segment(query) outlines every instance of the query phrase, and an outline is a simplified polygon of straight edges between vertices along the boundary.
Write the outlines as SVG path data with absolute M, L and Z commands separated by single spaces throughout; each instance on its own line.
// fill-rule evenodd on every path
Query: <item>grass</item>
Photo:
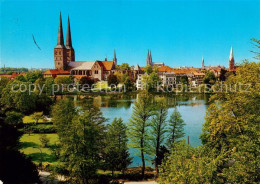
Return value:
M 37 164 L 41 163 L 41 161 L 43 165 L 52 164 L 57 164 L 57 161 L 55 157 L 52 152 L 51 147 L 55 147 L 56 143 L 58 143 L 58 135 L 56 134 L 46 134 L 50 141 L 48 147 L 44 148 L 41 145 L 40 139 L 39 139 L 41 134 L 25 134 L 21 137 L 20 141 L 21 143 L 21 147 L 20 151 L 27 155 L 31 157 L 32 161 Z
M 31 123 L 36 121 L 31 117 L 33 116 L 24 116 L 23 121 L 23 123 L 27 124 L 25 123 Z M 38 123 L 42 123 L 46 122 L 46 120 L 45 120 L 42 118 L 38 120 Z M 47 122 L 48 122 L 49 121 L 47 121 Z
M 108 88 L 108 83 L 106 82 L 98 82 L 95 84 L 95 88 L 101 89 L 99 88 L 104 89 Z

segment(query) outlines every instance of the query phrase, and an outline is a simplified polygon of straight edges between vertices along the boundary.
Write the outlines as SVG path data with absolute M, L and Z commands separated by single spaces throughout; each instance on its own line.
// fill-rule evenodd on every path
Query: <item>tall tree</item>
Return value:
M 99 109 L 94 107 L 89 106 L 82 109 L 80 109 L 78 114 L 74 117 L 71 123 L 70 129 L 65 129 L 68 138 L 63 144 L 61 148 L 61 155 L 65 162 L 65 168 L 67 168 L 70 174 L 70 179 L 74 182 L 82 184 L 88 184 L 95 174 L 100 164 L 101 156 L 103 151 L 105 134 L 105 127 L 104 123 L 106 120 L 103 116 Z
M 68 139 L 67 134 L 67 133 L 72 127 L 71 123 L 74 117 L 77 113 L 76 109 L 72 100 L 70 99 L 65 99 L 57 102 L 52 108 L 51 115 L 54 125 L 57 129 L 57 132 L 59 136 L 59 138 L 61 142 L 62 143 Z
M 150 150 L 149 141 L 149 134 L 148 127 L 150 126 L 149 119 L 153 114 L 154 116 L 154 108 L 152 104 L 151 96 L 147 92 L 143 92 L 138 95 L 138 99 L 137 100 L 134 104 L 133 111 L 129 124 L 129 136 L 131 140 L 131 145 L 133 148 L 137 148 L 140 152 L 140 156 L 142 160 L 142 177 L 144 177 L 145 169 L 145 154 L 149 154 Z
M 105 160 L 106 164 L 106 168 L 112 171 L 112 176 L 115 170 L 117 170 L 124 171 L 131 163 L 132 158 L 129 157 L 130 154 L 129 154 L 127 146 L 128 139 L 126 134 L 127 128 L 128 127 L 124 124 L 122 119 L 120 117 L 119 119 L 115 118 L 110 126 L 109 124 L 107 128 L 106 145 L 106 151 L 105 155 L 106 159 Z
M 181 119 L 181 114 L 179 112 L 176 107 L 175 108 L 171 116 L 170 115 L 169 123 L 170 129 L 169 127 L 169 132 L 168 145 L 169 148 L 172 148 L 173 143 L 176 142 L 185 135 L 184 130 L 185 123 L 184 122 L 182 118 Z
M 159 101 L 156 108 L 157 108 L 155 116 L 152 118 L 151 125 L 151 132 L 153 147 L 152 149 L 155 154 L 155 163 L 156 175 L 158 175 L 159 170 L 158 166 L 160 163 L 161 158 L 160 157 L 160 153 L 161 155 L 160 149 L 165 140 L 166 136 L 165 135 L 167 131 L 166 128 L 167 124 L 167 120 L 166 122 L 168 111 L 167 106 L 164 100 L 163 99 Z

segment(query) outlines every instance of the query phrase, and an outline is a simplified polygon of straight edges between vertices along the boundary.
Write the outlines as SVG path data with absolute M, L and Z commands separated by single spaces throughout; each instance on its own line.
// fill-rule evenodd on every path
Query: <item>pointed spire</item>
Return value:
M 231 70 L 235 69 L 235 63 L 233 53 L 233 49 L 231 45 L 230 55 L 229 60 L 229 70 Z
M 234 57 L 233 54 L 233 49 L 231 45 L 231 48 L 229 60 L 230 60 Z
M 58 35 L 57 44 L 55 48 L 63 48 L 64 46 L 63 31 L 62 24 L 62 20 L 61 11 L 60 13 L 60 20 L 59 24 Z
M 114 48 L 114 56 L 113 61 L 115 64 L 116 66 L 117 64 L 116 52 Z
M 204 57 L 202 55 L 202 68 L 206 67 L 204 65 Z
M 66 43 L 66 48 L 68 49 L 72 48 L 71 32 L 70 29 L 70 20 L 68 15 L 68 23 L 67 28 Z
M 150 57 L 149 55 L 150 61 L 150 65 L 152 65 L 152 61 L 151 50 L 150 51 Z
M 150 52 L 148 48 L 147 58 L 146 61 L 147 65 L 150 65 Z

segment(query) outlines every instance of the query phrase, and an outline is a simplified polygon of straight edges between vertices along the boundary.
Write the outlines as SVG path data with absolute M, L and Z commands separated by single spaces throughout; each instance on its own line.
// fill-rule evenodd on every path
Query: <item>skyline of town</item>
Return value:
M 1 2 L 1 8 L 3 12 L 0 23 L 5 25 L 1 31 L 1 66 L 12 67 L 43 68 L 54 68 L 53 62 L 52 49 L 55 44 L 57 31 L 58 17 L 60 10 L 63 15 L 64 28 L 67 26 L 67 17 L 69 13 L 71 21 L 71 31 L 77 61 L 88 61 L 103 60 L 106 56 L 109 60 L 113 58 L 115 48 L 117 55 L 118 63 L 128 63 L 131 65 L 137 65 L 144 66 L 146 62 L 147 49 L 151 49 L 154 62 L 163 62 L 167 65 L 173 67 L 188 66 L 201 67 L 202 57 L 204 57 L 205 66 L 214 65 L 223 65 L 228 68 L 228 60 L 230 52 L 230 47 L 233 46 L 235 59 L 236 63 L 240 63 L 244 59 L 249 59 L 253 60 L 253 53 L 248 52 L 253 49 L 250 39 L 260 34 L 259 27 L 260 18 L 255 10 L 260 6 L 259 1 L 252 1 L 246 4 L 248 10 L 243 10 L 243 1 L 236 2 L 230 1 L 225 2 L 225 6 L 220 2 L 212 2 L 211 5 L 204 4 L 203 9 L 200 2 L 195 3 L 191 1 L 187 1 L 185 5 L 183 3 L 175 1 L 171 2 L 160 2 L 154 1 L 149 4 L 142 2 L 125 2 L 120 4 L 116 0 L 109 4 L 105 3 L 99 4 L 95 2 L 83 2 L 79 5 L 72 4 L 70 8 L 60 5 L 55 1 L 49 9 L 48 15 L 42 17 L 42 9 L 39 8 L 48 4 L 42 2 L 32 3 L 29 7 L 31 11 L 30 15 L 25 12 L 28 8 L 25 1 L 22 10 L 18 10 L 17 6 L 12 6 L 12 2 Z M 224 12 L 217 17 L 213 16 L 212 12 L 220 11 Z M 169 3 L 175 7 L 174 12 L 166 7 Z M 133 15 L 127 14 L 127 10 L 132 9 L 136 13 Z M 105 9 L 111 9 L 110 14 L 106 15 L 103 13 Z M 180 11 L 184 12 L 178 17 L 177 15 Z M 98 15 L 93 11 L 98 8 Z M 246 17 L 252 17 L 249 22 Z M 158 6 L 157 15 L 154 13 Z M 35 40 L 40 49 L 34 44 Z M 75 7 L 80 11 L 74 11 Z M 229 18 L 223 20 L 224 16 Z

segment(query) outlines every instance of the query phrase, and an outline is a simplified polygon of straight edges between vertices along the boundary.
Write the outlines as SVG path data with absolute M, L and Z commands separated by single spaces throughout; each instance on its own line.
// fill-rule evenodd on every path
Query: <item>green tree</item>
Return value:
M 216 164 L 217 160 L 213 160 L 209 157 L 202 156 L 202 149 L 194 148 L 186 144 L 184 140 L 178 143 L 176 141 L 173 145 L 173 148 L 170 155 L 166 157 L 166 158 L 160 168 L 159 181 L 160 184 L 176 183 L 199 184 L 203 183 L 207 184 L 214 183 L 218 183 L 214 181 L 214 174 L 217 170 Z
M 18 112 L 12 111 L 8 111 L 10 112 L 6 112 L 5 124 L 6 123 L 10 125 L 16 126 L 23 123 L 23 114 L 22 114 Z
M 107 120 L 103 116 L 99 109 L 89 106 L 82 109 L 80 109 L 78 114 L 74 117 L 71 123 L 70 129 L 65 129 L 65 133 L 68 138 L 62 143 L 61 152 L 61 158 L 63 158 L 65 168 L 69 171 L 69 175 L 72 183 L 86 184 L 90 183 L 90 181 L 95 175 L 97 170 L 100 165 L 101 157 L 104 148 L 105 128 L 104 122 Z M 64 129 L 63 126 L 60 128 L 58 130 Z
M 214 73 L 212 72 L 207 72 L 204 77 L 203 80 L 204 83 L 207 84 L 212 84 L 212 85 L 216 82 L 216 78 Z
M 14 109 L 23 113 L 27 114 L 33 112 L 36 108 L 36 104 L 37 96 L 34 92 L 30 93 L 29 90 L 31 83 L 27 82 L 22 82 L 13 80 L 13 81 L 8 83 L 6 87 L 3 89 L 0 100 L 2 105 L 4 109 Z
M 117 86 L 119 82 L 117 78 L 114 74 L 111 73 L 108 77 L 108 80 L 107 81 L 109 86 L 112 85 L 113 85 Z
M 106 145 L 106 151 L 105 155 L 106 159 L 105 160 L 107 169 L 111 170 L 113 175 L 115 170 L 125 171 L 127 167 L 131 164 L 132 160 L 129 156 L 130 155 L 128 151 L 127 145 L 128 139 L 126 134 L 127 128 L 122 119 L 120 117 L 119 119 L 115 118 L 110 126 L 109 124 L 107 128 Z
M 170 115 L 169 124 L 169 137 L 167 141 L 168 147 L 171 148 L 172 148 L 173 143 L 177 142 L 177 141 L 185 135 L 184 130 L 185 123 L 184 122 L 182 118 L 181 119 L 181 114 L 179 112 L 176 107 L 175 108 L 171 116 Z
M 260 116 L 259 118 L 260 110 L 260 96 L 259 92 L 260 88 L 259 83 L 260 75 L 259 66 L 260 68 L 260 63 L 253 63 L 246 62 L 236 70 L 236 75 L 231 76 L 226 80 L 225 84 L 231 87 L 233 92 L 229 91 L 226 93 L 217 94 L 211 97 L 211 100 L 217 101 L 219 103 L 212 103 L 209 107 L 205 119 L 206 121 L 203 128 L 203 132 L 201 138 L 205 148 L 213 154 L 215 158 L 221 158 L 221 161 L 217 166 L 220 173 L 222 173 L 222 179 L 226 182 L 232 183 L 236 182 L 241 183 L 254 183 L 260 179 L 259 171 L 260 165 L 259 161 L 260 149 L 259 135 L 260 129 Z M 227 168 L 226 165 L 231 161 L 235 162 Z M 240 88 L 237 88 L 236 85 L 240 85 Z M 238 91 L 234 92 L 236 87 Z
M 142 177 L 144 177 L 145 169 L 145 154 L 149 154 L 150 152 L 149 135 L 149 131 L 148 129 L 150 125 L 149 121 L 150 117 L 154 115 L 154 108 L 151 101 L 151 97 L 147 92 L 143 92 L 138 95 L 138 99 L 137 100 L 134 104 L 133 111 L 129 124 L 128 123 L 129 129 L 129 136 L 131 140 L 131 147 L 138 149 L 140 152 L 140 156 L 142 160 Z
M 43 118 L 43 112 L 36 112 L 31 115 L 32 119 L 35 121 L 35 124 L 38 124 L 39 120 Z
M 34 83 L 37 79 L 42 78 L 43 78 L 43 75 L 41 71 L 35 71 L 33 72 L 28 72 L 25 76 L 26 81 L 29 82 Z
M 52 106 L 51 115 L 54 125 L 57 129 L 57 134 L 58 132 L 59 138 L 61 143 L 66 142 L 68 138 L 67 133 L 72 127 L 71 123 L 74 117 L 77 113 L 76 109 L 72 100 L 70 99 L 59 100 L 55 105 Z
M 130 69 L 130 67 L 128 63 L 122 63 L 119 67 L 119 69 L 128 70 Z
M 81 78 L 79 82 L 80 84 L 81 86 L 82 84 L 81 88 L 82 86 L 84 90 L 91 89 L 92 85 L 94 84 L 94 80 L 89 77 L 85 76 Z M 85 88 L 84 86 L 85 84 Z
M 160 149 L 162 145 L 165 141 L 166 136 L 165 135 L 167 132 L 167 120 L 166 122 L 168 111 L 167 106 L 165 102 L 163 101 L 164 99 L 158 102 L 156 109 L 156 113 L 151 122 L 151 134 L 153 148 L 152 146 L 153 153 L 155 154 L 155 163 L 156 175 L 158 175 L 159 171 L 159 165 L 161 160 L 160 155 Z
M 43 148 L 46 148 L 48 145 L 50 141 L 50 140 L 47 136 L 46 134 L 40 134 L 40 135 L 39 139 Z
M 1 98 L 2 91 L 7 85 L 10 80 L 6 77 L 0 77 L 0 96 Z

